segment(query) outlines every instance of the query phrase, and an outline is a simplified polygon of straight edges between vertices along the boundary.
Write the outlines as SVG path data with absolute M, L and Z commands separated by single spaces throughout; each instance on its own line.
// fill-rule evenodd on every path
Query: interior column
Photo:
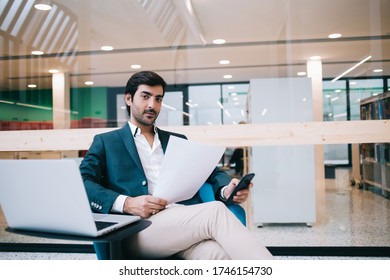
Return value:
M 322 78 L 323 80 L 322 71 L 322 62 L 320 58 L 315 60 L 307 60 L 307 76 L 311 78 L 312 82 L 312 89 L 313 111 L 313 121 L 318 122 L 323 122 L 323 104 L 322 97 L 323 93 Z M 324 206 L 325 196 L 325 178 L 324 155 L 324 145 L 314 145 L 315 179 L 316 185 L 317 219 L 321 219 L 322 211 L 322 207 Z
M 69 129 L 71 121 L 70 114 L 70 90 L 69 73 L 59 72 L 61 73 L 54 73 L 52 76 L 52 87 L 53 93 L 52 91 L 53 101 L 53 129 Z

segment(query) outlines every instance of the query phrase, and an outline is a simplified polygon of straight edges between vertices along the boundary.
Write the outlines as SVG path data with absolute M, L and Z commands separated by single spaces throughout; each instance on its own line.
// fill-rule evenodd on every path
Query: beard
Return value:
M 145 110 L 140 114 L 133 112 L 133 115 L 137 122 L 145 126 L 150 126 L 154 124 L 158 116 L 158 112 L 157 112 L 153 109 L 148 109 L 150 110 Z

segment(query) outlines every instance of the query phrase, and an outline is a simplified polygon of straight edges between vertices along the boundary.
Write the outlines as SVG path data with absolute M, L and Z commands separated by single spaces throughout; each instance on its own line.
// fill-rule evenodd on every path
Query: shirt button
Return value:
M 143 181 L 142 184 L 144 186 L 146 186 L 147 182 L 145 181 Z

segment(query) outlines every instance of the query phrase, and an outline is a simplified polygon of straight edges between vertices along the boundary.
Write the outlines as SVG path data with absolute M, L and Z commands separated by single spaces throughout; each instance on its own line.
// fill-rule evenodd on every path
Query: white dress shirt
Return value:
M 129 121 L 130 130 L 131 134 L 134 138 L 134 141 L 142 164 L 146 177 L 148 181 L 148 193 L 152 196 L 159 176 L 161 165 L 164 155 L 160 140 L 159 141 L 157 130 L 155 125 L 154 128 L 155 132 L 153 144 L 151 147 L 146 138 L 142 134 L 140 129 Z M 112 212 L 123 213 L 123 207 L 127 196 L 123 195 L 119 195 L 115 201 L 113 205 L 111 210 Z M 222 200 L 227 200 L 224 196 L 224 191 L 227 186 L 223 186 L 219 195 Z
M 140 129 L 129 121 L 130 130 L 133 137 L 145 174 L 148 181 L 148 193 L 152 196 L 158 179 L 162 161 L 164 156 L 164 153 L 157 132 L 156 127 L 154 127 L 155 132 L 153 144 L 151 147 L 150 145 L 142 133 Z M 127 196 L 123 195 L 119 195 L 115 201 L 112 208 L 112 212 L 118 212 L 122 213 L 125 200 L 126 200 Z

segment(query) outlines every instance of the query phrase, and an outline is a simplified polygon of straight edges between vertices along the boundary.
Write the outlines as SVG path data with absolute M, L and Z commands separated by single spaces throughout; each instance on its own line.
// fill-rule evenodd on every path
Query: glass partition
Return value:
M 323 81 L 323 109 L 324 121 L 340 121 L 347 120 L 347 97 L 346 80 L 340 80 L 335 82 L 329 81 Z
M 334 82 L 330 81 L 323 81 L 323 121 L 344 121 L 348 119 L 347 108 L 348 108 L 347 95 L 347 85 L 345 80 L 339 80 Z M 349 144 L 330 144 L 328 145 L 324 145 L 324 162 L 325 166 L 350 165 L 349 154 Z
M 170 125 L 233 124 L 246 121 L 245 94 L 250 79 L 298 77 L 307 75 L 306 63 L 314 56 L 322 60 L 322 73 L 324 80 L 324 120 L 345 120 L 349 112 L 352 120 L 358 118 L 357 102 L 368 94 L 368 87 L 372 94 L 381 90 L 381 77 L 374 82 L 367 79 L 379 74 L 387 78 L 389 73 L 387 8 L 390 4 L 377 1 L 360 1 L 358 6 L 351 0 L 325 4 L 321 1 L 312 1 L 292 4 L 288 1 L 249 1 L 244 5 L 236 0 L 207 2 L 198 0 L 174 1 L 117 0 L 112 2 L 87 0 L 83 1 L 56 0 L 45 10 L 36 9 L 37 0 L 3 0 L 0 4 L 0 130 L 44 129 L 57 128 L 58 118 L 57 111 L 66 112 L 65 128 L 110 127 L 121 125 L 126 119 L 122 106 L 113 91 L 124 88 L 126 81 L 134 72 L 142 70 L 153 70 L 161 74 L 170 86 L 189 87 L 191 91 L 191 100 L 185 93 L 182 107 L 174 111 L 169 104 L 163 110 L 161 123 Z M 351 91 L 350 101 L 346 96 L 346 86 L 336 87 L 345 79 L 353 78 L 349 87 Z M 208 94 L 193 89 L 201 87 L 216 87 Z M 64 73 L 59 91 L 55 86 L 59 83 L 53 77 Z M 68 105 L 57 105 L 60 93 Z M 191 107 L 191 102 L 199 102 L 199 108 Z M 356 10 L 351 17 L 349 9 L 352 5 Z M 229 9 L 221 11 L 221 4 L 228 5 Z M 336 82 L 328 85 L 328 80 L 336 78 Z M 232 90 L 228 87 L 236 85 L 238 89 Z M 334 27 L 328 26 L 330 17 Z M 350 111 L 344 109 L 350 104 Z M 334 14 L 336 8 L 338 16 Z
M 384 79 L 354 79 L 349 81 L 350 93 L 351 120 L 360 120 L 360 104 L 363 99 L 377 95 L 384 92 Z
M 222 124 L 223 105 L 221 101 L 221 85 L 211 85 L 209 86 L 191 86 L 188 88 L 189 96 L 188 100 L 186 104 L 189 108 L 189 113 L 190 125 L 205 125 Z
M 95 0 L 52 0 L 48 10 L 38 10 L 35 5 L 39 0 L 0 0 L 0 132 L 19 130 L 64 129 L 121 127 L 129 120 L 122 94 L 130 76 L 138 71 L 153 70 L 166 80 L 168 87 L 157 124 L 161 126 L 195 126 L 238 125 L 243 122 L 249 122 L 248 95 L 259 100 L 252 108 L 252 114 L 256 114 L 259 122 L 267 124 L 310 121 L 314 119 L 293 119 L 299 115 L 317 116 L 313 110 L 323 110 L 323 121 L 341 121 L 360 120 L 360 102 L 366 98 L 388 90 L 390 86 L 390 23 L 389 19 L 390 1 L 341 0 L 304 0 L 300 1 L 230 0 L 166 0 L 162 1 L 132 0 L 99 1 Z M 343 165 L 351 166 L 350 144 L 324 145 L 324 166 L 334 168 Z M 300 166 L 287 163 L 296 157 L 304 163 L 304 158 L 282 147 L 274 147 L 280 161 L 276 167 L 272 165 L 275 157 L 263 158 L 265 167 L 273 172 L 282 167 L 291 172 Z M 321 60 L 322 96 L 314 96 L 308 76 L 308 63 L 313 59 Z M 259 90 L 250 89 L 251 82 L 267 80 L 272 87 L 263 87 Z M 292 81 L 305 80 L 309 90 L 304 93 Z M 229 147 L 222 162 L 227 163 L 235 148 Z M 383 149 L 384 156 L 388 158 L 388 146 Z M 267 107 L 262 100 L 272 103 L 273 107 Z M 295 172 L 294 176 L 298 181 L 301 173 Z M 366 147 L 369 152 L 376 149 Z M 263 153 L 260 148 L 254 152 Z M 256 176 L 260 183 L 262 176 Z

